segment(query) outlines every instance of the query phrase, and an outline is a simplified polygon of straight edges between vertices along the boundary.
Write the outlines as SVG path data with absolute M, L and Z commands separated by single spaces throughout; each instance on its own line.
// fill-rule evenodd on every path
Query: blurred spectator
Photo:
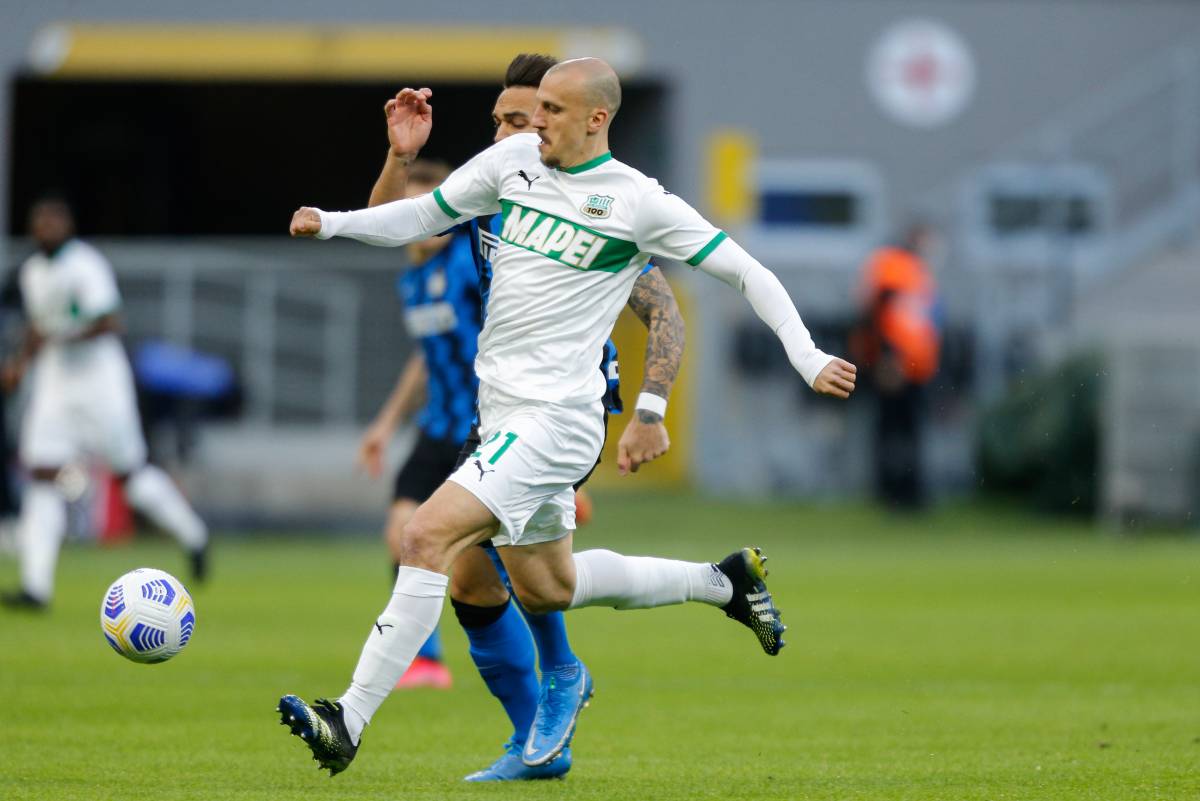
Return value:
M 873 389 L 878 405 L 876 425 L 876 492 L 879 499 L 892 507 L 911 509 L 920 508 L 925 502 L 921 453 L 921 445 L 925 404 L 925 386 L 938 371 L 941 335 L 936 317 L 936 286 L 925 260 L 936 236 L 931 228 L 919 223 L 909 228 L 899 244 L 879 248 L 867 258 L 860 287 L 861 322 L 853 337 L 852 352 L 859 365 L 866 369 L 867 385 Z

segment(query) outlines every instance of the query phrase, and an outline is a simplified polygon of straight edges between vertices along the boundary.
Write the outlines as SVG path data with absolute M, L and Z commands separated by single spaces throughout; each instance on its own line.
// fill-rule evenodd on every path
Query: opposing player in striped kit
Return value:
M 693 563 L 650 557 L 627 557 L 603 549 L 572 553 L 574 514 L 572 484 L 593 466 L 603 439 L 602 381 L 589 358 L 609 334 L 640 270 L 654 256 L 685 262 L 737 288 L 781 341 L 794 368 L 817 393 L 845 398 L 854 390 L 855 366 L 817 350 L 779 279 L 681 200 L 636 170 L 613 159 L 608 147 L 608 129 L 620 105 L 620 84 L 610 66 L 596 59 L 577 59 L 557 65 L 541 81 L 533 124 L 538 133 L 510 136 L 472 159 L 429 195 L 344 214 L 301 207 L 292 218 L 293 236 L 344 236 L 377 245 L 398 246 L 439 232 L 466 218 L 503 214 L 487 321 L 480 336 L 476 370 L 480 380 L 481 447 L 417 511 L 405 532 L 405 560 L 391 600 L 373 626 L 347 692 L 319 711 L 292 695 L 280 700 L 284 715 L 304 719 L 302 733 L 320 764 L 339 772 L 355 757 L 361 732 L 439 618 L 453 560 L 465 549 L 488 537 L 497 545 L 521 602 L 533 612 L 595 606 L 635 609 L 694 601 L 716 606 L 751 629 L 768 655 L 780 651 L 784 627 L 766 586 L 763 558 L 758 549 L 740 549 L 718 563 Z M 592 678 L 582 667 L 574 681 L 562 681 L 539 704 L 559 736 L 530 740 L 521 756 L 526 765 L 548 764 L 562 752 L 592 691 Z

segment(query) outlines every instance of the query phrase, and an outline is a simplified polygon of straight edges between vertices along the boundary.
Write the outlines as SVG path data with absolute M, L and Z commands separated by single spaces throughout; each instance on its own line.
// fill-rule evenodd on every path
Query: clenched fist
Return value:
M 322 230 L 320 216 L 315 208 L 301 207 L 295 212 L 291 221 L 289 231 L 292 237 L 313 237 Z
M 651 461 L 665 454 L 670 447 L 669 436 L 661 417 L 656 414 L 642 410 L 637 410 L 623 432 L 618 445 L 618 473 L 623 476 L 631 472 L 636 473 L 641 465 Z
M 813 390 L 819 394 L 845 399 L 854 391 L 855 387 L 857 369 L 855 365 L 842 359 L 835 357 L 818 375 L 812 386 Z

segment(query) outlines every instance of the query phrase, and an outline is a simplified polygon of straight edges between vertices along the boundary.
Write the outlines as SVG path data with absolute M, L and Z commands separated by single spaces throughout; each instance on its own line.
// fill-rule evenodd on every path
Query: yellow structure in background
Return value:
M 390 80 L 402 75 L 441 80 L 479 80 L 497 83 L 516 52 L 539 52 L 563 58 L 586 54 L 606 58 L 621 74 L 632 74 L 641 67 L 641 43 L 632 33 L 616 28 L 573 28 L 434 26 L 340 26 L 97 24 L 61 24 L 42 29 L 33 40 L 28 61 L 35 71 L 55 77 L 191 79 L 344 80 Z
M 691 343 L 686 347 L 680 375 L 672 391 L 666 418 L 671 447 L 666 455 L 640 468 L 638 473 L 620 477 L 617 471 L 617 445 L 622 432 L 633 414 L 643 377 L 643 366 L 646 343 L 646 328 L 627 307 L 620 316 L 611 337 L 618 346 L 622 397 L 625 407 L 624 414 L 611 416 L 601 464 L 589 482 L 589 486 L 606 489 L 622 489 L 639 490 L 680 486 L 688 482 L 692 440 L 692 412 L 691 367 L 695 359 Z M 692 330 L 689 298 L 681 282 L 669 280 L 688 328 L 690 343 Z
M 755 182 L 755 169 L 757 150 L 754 140 L 748 132 L 732 130 L 720 130 L 710 135 L 707 147 L 708 164 L 706 194 L 708 209 L 713 221 L 725 226 L 734 226 L 744 224 L 757 212 L 757 194 Z

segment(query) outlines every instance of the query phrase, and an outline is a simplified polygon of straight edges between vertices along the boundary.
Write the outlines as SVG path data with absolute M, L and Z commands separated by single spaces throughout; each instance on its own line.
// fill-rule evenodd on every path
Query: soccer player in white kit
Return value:
M 477 362 L 482 445 L 415 513 L 404 533 L 405 558 L 391 599 L 371 630 L 348 690 L 338 700 L 308 704 L 292 694 L 280 699 L 281 720 L 306 741 L 320 765 L 335 773 L 345 769 L 356 754 L 362 731 L 440 617 L 451 563 L 462 550 L 488 537 L 498 547 L 520 601 L 534 613 L 591 606 L 637 609 L 694 601 L 716 606 L 751 629 L 767 654 L 778 654 L 785 628 L 766 588 L 762 552 L 747 547 L 714 564 L 620 555 L 603 549 L 572 553 L 574 510 L 572 485 L 593 466 L 603 441 L 602 380 L 590 357 L 607 337 L 641 269 L 652 256 L 685 262 L 736 287 L 781 341 L 793 366 L 817 393 L 845 398 L 854 390 L 855 366 L 818 351 L 779 279 L 681 200 L 636 170 L 613 159 L 608 147 L 608 127 L 620 104 L 620 86 L 613 69 L 598 59 L 577 59 L 554 66 L 541 81 L 533 124 L 538 133 L 511 135 L 473 158 L 430 194 L 354 212 L 332 213 L 305 207 L 295 212 L 290 229 L 293 236 L 345 236 L 376 245 L 396 246 L 433 235 L 471 217 L 499 213 L 504 217 L 486 323 L 480 336 Z M 591 676 L 582 668 L 579 677 L 542 696 L 538 714 L 555 721 L 559 736 L 529 741 L 522 757 L 526 765 L 546 764 L 561 754 L 592 691 Z
M 130 365 L 118 336 L 120 297 L 110 265 L 96 249 L 74 237 L 73 214 L 61 199 L 44 199 L 35 204 L 30 214 L 30 234 L 40 249 L 20 267 L 19 282 L 28 321 L 26 343 L 21 355 L 5 369 L 6 385 L 13 387 L 29 367 L 32 386 L 21 432 L 20 456 L 32 479 L 23 497 L 19 523 L 20 589 L 2 596 L 6 606 L 33 609 L 45 608 L 52 599 L 57 556 L 66 527 L 66 500 L 57 480 L 62 469 L 85 455 L 102 460 L 123 484 L 129 503 L 175 537 L 189 552 L 194 578 L 202 579 L 206 571 L 208 530 L 163 471 L 147 463 Z

